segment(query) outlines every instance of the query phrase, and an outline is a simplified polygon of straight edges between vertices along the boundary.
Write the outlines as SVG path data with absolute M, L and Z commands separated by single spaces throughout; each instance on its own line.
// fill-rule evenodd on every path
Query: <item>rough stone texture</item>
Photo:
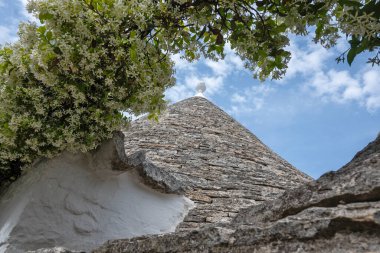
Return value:
M 72 251 L 66 248 L 60 247 L 57 247 L 53 248 L 39 249 L 35 251 L 29 251 L 26 253 L 85 253 L 85 251 Z
M 355 202 L 372 201 L 380 201 L 380 135 L 375 141 L 371 143 L 362 151 L 356 154 L 352 161 L 336 172 L 330 172 L 325 174 L 315 181 L 311 182 L 292 191 L 288 191 L 279 198 L 275 200 L 256 207 L 244 210 L 236 217 L 235 221 L 239 223 L 252 224 L 257 224 L 280 219 L 289 215 L 295 214 L 304 209 L 312 206 L 325 207 L 333 207 L 342 204 Z
M 231 223 L 213 224 L 203 228 L 163 235 L 138 237 L 128 240 L 121 240 L 111 241 L 94 251 L 94 253 L 143 252 L 338 252 L 380 252 L 380 196 L 379 192 L 380 182 L 380 135 L 375 141 L 371 143 L 362 151 L 357 154 L 351 162 L 336 172 L 326 174 L 316 181 L 307 184 L 296 189 L 288 190 L 279 199 L 243 209 Z
M 184 222 L 179 226 L 178 230 L 194 229 L 206 224 L 231 221 L 242 208 L 261 203 L 268 200 L 272 200 L 282 194 L 285 190 L 295 188 L 312 179 L 299 171 L 273 152 L 250 132 L 224 112 L 206 99 L 201 97 L 193 97 L 170 106 L 160 117 L 158 123 L 150 121 L 144 118 L 135 121 L 129 129 L 125 131 L 125 147 L 130 165 L 134 165 L 141 175 L 149 185 L 166 192 L 183 193 L 196 203 L 196 207 L 190 211 Z

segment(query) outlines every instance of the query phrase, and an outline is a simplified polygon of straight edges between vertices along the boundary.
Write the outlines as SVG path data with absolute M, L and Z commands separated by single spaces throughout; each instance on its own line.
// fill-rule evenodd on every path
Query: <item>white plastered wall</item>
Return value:
M 90 250 L 111 239 L 129 238 L 142 235 L 173 232 L 178 224 L 182 221 L 194 204 L 184 196 L 160 193 L 140 183 L 139 177 L 132 172 L 116 172 L 111 170 L 107 154 L 95 158 L 87 154 L 80 154 L 76 155 L 65 153 L 58 157 L 38 164 L 10 188 L 8 192 L 0 198 L 0 253 L 7 252 L 21 252 L 43 248 L 61 246 L 75 250 Z

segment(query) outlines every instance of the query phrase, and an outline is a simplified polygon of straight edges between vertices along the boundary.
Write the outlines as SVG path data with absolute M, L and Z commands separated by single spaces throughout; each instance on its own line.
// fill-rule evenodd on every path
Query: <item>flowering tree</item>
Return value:
M 164 0 L 31 0 L 27 8 L 39 19 L 40 23 L 22 23 L 19 28 L 19 41 L 11 45 L 3 46 L 0 51 L 0 183 L 17 178 L 23 165 L 30 163 L 38 157 L 50 157 L 64 150 L 75 152 L 91 150 L 127 122 L 121 111 L 137 114 L 149 112 L 151 117 L 155 117 L 165 105 L 163 91 L 174 84 L 172 54 L 182 52 L 187 60 L 192 61 L 202 56 L 216 60 L 224 57 L 224 46 L 228 42 L 257 78 L 281 78 L 284 74 L 291 55 L 286 49 L 289 34 L 306 35 L 309 26 L 315 28 L 315 41 L 327 47 L 333 46 L 340 34 L 347 34 L 351 47 L 337 59 L 341 61 L 346 59 L 350 65 L 356 55 L 366 50 L 379 50 L 379 1 L 341 0 Z M 369 60 L 374 64 L 379 64 L 378 52 Z

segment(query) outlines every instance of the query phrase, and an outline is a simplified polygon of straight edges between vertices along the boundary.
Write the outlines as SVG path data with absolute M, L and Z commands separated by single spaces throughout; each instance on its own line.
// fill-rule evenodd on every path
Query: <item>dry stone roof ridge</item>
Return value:
M 149 121 L 145 118 L 134 121 L 128 130 L 124 130 L 125 138 L 125 149 L 128 157 L 138 157 L 144 165 L 140 169 L 140 174 L 150 184 L 163 191 L 170 192 L 183 193 L 195 202 L 196 206 L 189 214 L 177 230 L 193 229 L 209 223 L 231 221 L 242 208 L 261 203 L 263 201 L 274 199 L 286 190 L 297 187 L 311 180 L 311 178 L 299 171 L 267 147 L 255 136 L 226 113 L 203 97 L 192 97 L 170 106 L 160 117 L 158 122 Z

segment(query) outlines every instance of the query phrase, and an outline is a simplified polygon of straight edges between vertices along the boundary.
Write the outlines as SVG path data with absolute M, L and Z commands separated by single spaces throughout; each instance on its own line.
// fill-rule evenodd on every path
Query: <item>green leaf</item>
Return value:
M 204 36 L 204 42 L 207 43 L 210 39 L 209 33 L 205 33 Z
M 220 55 L 222 55 L 224 50 L 224 47 L 221 45 L 216 45 L 215 48 L 216 52 Z
M 46 33 L 46 37 L 48 41 L 51 41 L 53 37 L 53 35 L 51 31 L 49 31 Z
M 183 39 L 188 45 L 190 42 L 189 36 L 185 35 L 187 36 L 183 36 Z
M 131 47 L 129 51 L 130 59 L 134 62 L 138 61 L 137 60 L 137 51 L 135 47 Z
M 351 46 L 352 47 L 356 47 L 354 48 L 358 47 L 359 43 L 360 45 L 360 41 L 358 37 L 354 36 L 353 36 L 351 40 L 349 42 Z
M 186 50 L 185 52 L 188 57 L 192 60 L 195 59 L 195 55 L 193 51 L 189 50 Z
M 130 32 L 130 38 L 132 39 L 136 37 L 137 32 L 134 30 Z
M 352 63 L 357 54 L 356 49 L 357 48 L 351 48 L 347 54 L 347 61 L 350 66 L 351 66 Z
M 318 22 L 317 27 L 315 32 L 316 36 L 316 38 L 319 38 L 317 39 L 321 38 L 322 33 L 323 29 L 323 24 L 322 22 Z
M 46 31 L 46 27 L 45 26 L 41 26 L 37 28 L 37 31 L 40 35 L 44 35 Z
M 180 38 L 178 39 L 177 39 L 176 43 L 181 49 L 183 45 L 183 42 L 184 40 Z M 187 42 L 188 44 L 188 39 Z
M 55 16 L 53 14 L 47 13 L 40 13 L 39 15 L 39 19 L 42 24 L 47 20 L 51 19 Z
M 347 0 L 340 0 L 338 1 L 340 5 L 348 6 L 357 7 L 361 7 L 362 5 L 359 1 Z

